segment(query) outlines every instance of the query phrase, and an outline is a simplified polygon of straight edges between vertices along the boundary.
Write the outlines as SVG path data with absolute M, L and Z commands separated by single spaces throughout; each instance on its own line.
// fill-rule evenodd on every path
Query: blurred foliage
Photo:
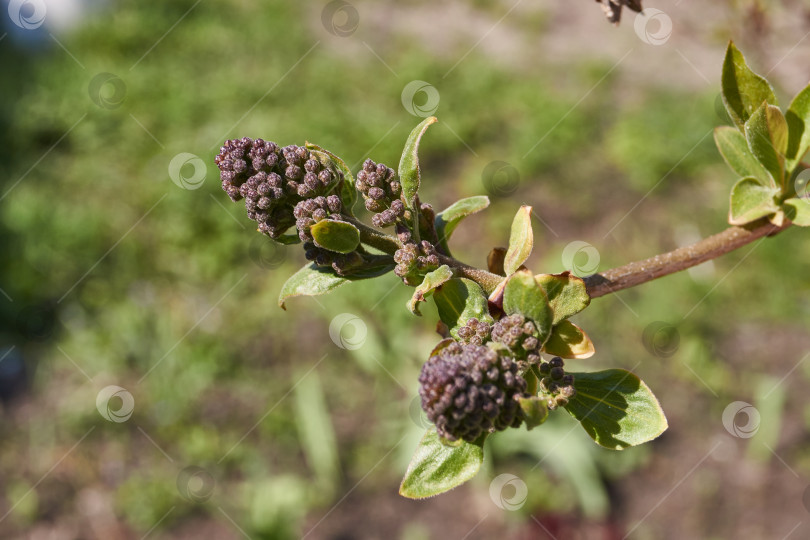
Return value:
M 168 537 L 193 519 L 223 521 L 225 514 L 254 538 L 292 538 L 311 528 L 350 491 L 395 499 L 396 486 L 423 428 L 410 412 L 420 364 L 436 339 L 432 309 L 416 320 L 404 307 L 411 292 L 393 277 L 345 286 L 326 299 L 292 299 L 285 314 L 275 304 L 283 280 L 304 263 L 297 250 L 269 251 L 219 189 L 213 158 L 224 139 L 244 134 L 299 144 L 308 139 L 344 157 L 355 169 L 368 156 L 394 166 L 414 118 L 402 108 L 400 90 L 411 79 L 430 81 L 440 90 L 439 123 L 421 143 L 424 199 L 440 209 L 458 197 L 484 193 L 481 172 L 493 159 L 512 163 L 521 173 L 518 189 L 455 231 L 454 254 L 481 266 L 490 247 L 504 244 L 517 205 L 528 204 L 555 229 L 539 239 L 529 265 L 539 272 L 562 271 L 560 252 L 568 241 L 584 238 L 600 248 L 602 269 L 674 247 L 679 224 L 687 222 L 706 235 L 724 226 L 730 177 L 706 134 L 713 125 L 716 87 L 701 93 L 646 87 L 643 103 L 617 102 L 623 84 L 616 70 L 585 101 L 579 98 L 610 70 L 612 62 L 592 60 L 563 66 L 548 59 L 514 68 L 473 53 L 444 77 L 469 44 L 441 55 L 369 17 L 351 41 L 330 35 L 320 26 L 320 4 L 127 0 L 86 13 L 79 28 L 59 35 L 62 50 L 43 27 L 22 39 L 12 32 L 0 45 L 0 110 L 1 244 L 0 346 L 19 359 L 0 418 L 0 498 L 4 512 L 16 504 L 2 528 L 19 533 L 35 521 L 73 515 L 80 494 L 104 493 L 119 520 L 138 534 Z M 787 336 L 805 333 L 810 317 L 806 263 L 810 251 L 802 230 L 791 231 L 715 262 L 706 279 L 685 273 L 595 302 L 580 318 L 597 346 L 595 358 L 571 364 L 581 371 L 616 365 L 642 373 L 669 413 L 692 408 L 681 389 L 703 404 L 709 389 L 722 398 L 707 405 L 706 432 L 716 429 L 725 402 L 754 394 L 769 367 L 746 359 L 741 337 L 743 324 L 779 325 Z M 491 471 L 512 470 L 534 487 L 521 515 L 543 511 L 603 518 L 611 514 L 607 485 L 643 465 L 651 450 L 640 448 L 614 454 L 597 448 L 571 419 L 558 419 L 532 431 L 494 438 Z M 103 421 L 94 406 L 97 391 L 114 383 L 134 394 L 135 414 L 123 424 Z M 197 190 L 182 190 L 167 176 L 168 163 L 181 151 L 199 155 L 209 168 L 205 183 Z M 669 319 L 683 338 L 676 355 L 664 359 L 647 352 L 640 336 L 647 323 Z M 357 314 L 369 328 L 365 344 L 357 350 L 341 350 L 329 338 L 329 321 L 345 312 Z M 211 499 L 195 503 L 182 499 L 174 483 L 185 465 L 201 466 L 217 480 Z M 87 91 L 94 75 L 107 72 L 123 79 L 127 96 L 119 108 L 98 107 Z M 418 523 L 404 524 L 402 538 L 422 538 Z M 48 482 L 32 487 L 59 459 L 65 459 Z M 489 475 L 481 474 L 473 486 L 485 494 Z M 683 434 L 678 421 L 660 443 Z M 645 204 L 613 227 L 646 194 Z M 803 472 L 810 473 L 810 456 L 802 456 Z

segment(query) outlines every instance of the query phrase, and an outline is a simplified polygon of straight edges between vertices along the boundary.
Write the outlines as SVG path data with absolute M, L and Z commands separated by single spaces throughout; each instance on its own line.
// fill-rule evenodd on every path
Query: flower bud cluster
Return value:
M 527 360 L 531 364 L 540 363 L 540 352 L 541 344 L 538 338 L 539 333 L 534 323 L 519 314 L 513 314 L 502 318 L 493 325 L 491 334 L 492 340 L 503 344 L 519 359 Z
M 302 200 L 325 194 L 333 188 L 339 179 L 339 175 L 332 167 L 321 162 L 317 156 L 304 147 L 292 145 L 281 148 L 274 142 L 245 137 L 226 141 L 215 160 L 220 172 L 223 189 L 234 202 L 244 199 L 248 217 L 258 223 L 258 230 L 275 240 L 297 221 L 292 209 Z
M 502 351 L 498 352 L 485 346 L 463 345 L 455 342 L 435 353 L 423 366 L 419 377 L 422 408 L 430 421 L 435 424 L 439 435 L 450 441 L 463 440 L 473 442 L 486 432 L 501 431 L 511 427 L 519 427 L 524 419 L 518 401 L 520 397 L 526 397 L 526 381 L 519 373 L 517 363 Z
M 460 342 L 465 344 L 482 345 L 489 340 L 491 332 L 491 325 L 485 322 L 480 321 L 476 318 L 471 318 L 462 326 L 458 328 L 457 333 Z
M 405 215 L 405 207 L 400 198 L 402 190 L 401 185 L 397 178 L 394 170 L 381 163 L 378 164 L 368 158 L 363 165 L 363 169 L 358 173 L 356 181 L 356 188 L 364 196 L 366 209 L 375 213 L 371 220 L 375 227 L 383 228 L 392 225 Z
M 546 362 L 541 363 L 538 367 L 539 372 L 542 377 L 539 382 L 539 387 L 542 392 L 548 396 L 547 405 L 550 410 L 567 405 L 570 399 L 576 395 L 576 391 L 574 387 L 574 376 L 570 374 L 566 374 L 564 370 L 564 363 L 561 357 L 555 357 Z
M 395 252 L 394 257 L 394 261 L 397 265 L 394 270 L 395 274 L 401 278 L 406 284 L 415 286 L 421 283 L 421 279 L 425 274 L 438 268 L 440 263 L 437 250 L 430 242 L 424 240 L 418 245 L 415 243 L 407 243 L 400 249 Z

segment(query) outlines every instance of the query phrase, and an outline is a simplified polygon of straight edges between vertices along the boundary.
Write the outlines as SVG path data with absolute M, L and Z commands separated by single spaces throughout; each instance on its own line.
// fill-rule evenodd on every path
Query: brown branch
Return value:
M 586 277 L 585 281 L 589 295 L 593 298 L 603 296 L 624 289 L 636 286 L 661 277 L 693 267 L 704 262 L 726 254 L 763 237 L 775 235 L 790 226 L 789 223 L 781 227 L 776 226 L 764 219 L 743 227 L 731 227 L 722 232 L 704 239 L 694 244 L 644 260 L 635 262 Z

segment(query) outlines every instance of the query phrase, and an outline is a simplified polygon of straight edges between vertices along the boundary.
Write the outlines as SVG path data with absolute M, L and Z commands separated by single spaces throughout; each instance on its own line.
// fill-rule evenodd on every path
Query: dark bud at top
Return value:
M 570 399 L 576 395 L 576 390 L 574 386 L 574 376 L 570 374 L 566 374 L 564 370 L 564 363 L 561 357 L 554 357 L 547 362 L 543 362 L 538 366 L 539 372 L 543 377 L 539 380 L 539 387 L 542 393 L 546 396 L 548 408 L 552 410 L 567 405 Z
M 511 427 L 519 427 L 523 420 L 518 398 L 526 396 L 526 383 L 513 359 L 483 346 L 453 343 L 432 357 L 423 365 L 419 379 L 422 407 L 430 421 L 435 424 L 439 435 L 450 441 L 463 440 L 473 442 L 486 432 L 501 431 Z

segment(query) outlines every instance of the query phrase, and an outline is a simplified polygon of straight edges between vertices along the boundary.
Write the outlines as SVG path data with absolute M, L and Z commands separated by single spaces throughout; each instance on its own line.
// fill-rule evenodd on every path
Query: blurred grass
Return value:
M 593 60 L 565 66 L 544 59 L 515 68 L 472 54 L 445 78 L 459 54 L 431 54 L 430 44 L 415 44 L 394 28 L 365 27 L 354 41 L 331 37 L 320 25 L 320 6 L 300 3 L 201 2 L 151 51 L 157 39 L 194 4 L 178 0 L 151 5 L 129 0 L 88 14 L 80 27 L 58 38 L 84 68 L 57 46 L 35 48 L 9 38 L 0 47 L 3 76 L 2 131 L 0 233 L 6 255 L 0 263 L 0 285 L 13 302 L 0 298 L 2 345 L 21 351 L 31 376 L 22 399 L 7 405 L 0 420 L 0 509 L 17 505 L 3 526 L 15 531 L 72 514 L 81 494 L 100 493 L 112 500 L 114 513 L 140 537 L 154 528 L 166 536 L 193 520 L 218 520 L 225 512 L 254 538 L 297 538 L 363 479 L 362 492 L 392 496 L 420 430 L 409 414 L 419 367 L 435 339 L 432 309 L 416 320 L 403 308 L 410 292 L 392 276 L 343 288 L 327 298 L 293 300 L 285 314 L 275 306 L 280 285 L 304 260 L 294 247 L 278 252 L 260 244 L 246 217 L 219 190 L 213 158 L 224 138 L 246 135 L 270 138 L 284 144 L 313 140 L 355 164 L 368 157 L 396 166 L 404 138 L 418 119 L 404 111 L 399 94 L 414 79 L 429 81 L 440 89 L 439 123 L 423 142 L 424 197 L 439 209 L 459 197 L 483 193 L 482 170 L 498 159 L 516 166 L 522 179 L 517 191 L 458 229 L 453 250 L 463 259 L 482 266 L 490 246 L 505 244 L 513 212 L 520 203 L 531 204 L 553 231 L 536 222 L 538 239 L 531 263 L 537 271 L 562 271 L 561 251 L 568 242 L 583 238 L 599 248 L 602 269 L 675 247 L 676 228 L 686 222 L 705 235 L 723 228 L 730 177 L 706 134 L 716 124 L 714 91 L 697 92 L 645 85 L 643 102 L 623 101 L 620 71 L 606 77 L 594 94 L 577 106 L 580 96 L 610 70 L 612 62 Z M 703 400 L 708 388 L 722 397 L 754 396 L 767 366 L 748 364 L 715 344 L 735 339 L 735 327 L 766 322 L 802 334 L 808 323 L 807 243 L 800 231 L 791 231 L 715 262 L 709 279 L 680 275 L 599 301 L 577 318 L 597 343 L 598 355 L 576 368 L 624 367 L 640 372 L 675 416 L 688 405 L 668 384 L 674 379 Z M 644 464 L 651 450 L 642 447 L 617 454 L 600 451 L 567 419 L 557 419 L 545 429 L 505 436 L 493 444 L 494 470 L 509 465 L 538 487 L 521 516 L 537 509 L 601 519 L 611 513 L 606 485 Z M 98 390 L 113 383 L 129 389 L 137 402 L 132 419 L 120 425 L 103 421 L 93 405 Z M 203 466 L 217 481 L 213 499 L 200 505 L 181 500 L 174 481 L 185 465 Z M 167 176 L 168 162 L 181 151 L 199 155 L 209 167 L 205 183 L 195 191 L 180 190 Z M 339 350 L 328 337 L 329 320 L 344 312 L 357 314 L 369 328 L 365 345 L 356 351 Z M 682 341 L 678 353 L 666 360 L 651 356 L 641 341 L 644 326 L 659 319 L 677 325 Z M 96 106 L 88 95 L 89 80 L 102 71 L 120 76 L 127 87 L 123 106 L 110 110 Z M 87 437 L 54 476 L 29 493 L 35 482 L 83 436 Z M 282 264 L 269 270 L 250 257 L 251 249 L 274 255 Z M 396 71 L 396 77 L 358 41 L 363 40 Z M 613 228 L 645 193 L 647 201 Z M 403 525 L 403 537 L 422 533 Z M 488 477 L 474 483 L 485 494 Z

